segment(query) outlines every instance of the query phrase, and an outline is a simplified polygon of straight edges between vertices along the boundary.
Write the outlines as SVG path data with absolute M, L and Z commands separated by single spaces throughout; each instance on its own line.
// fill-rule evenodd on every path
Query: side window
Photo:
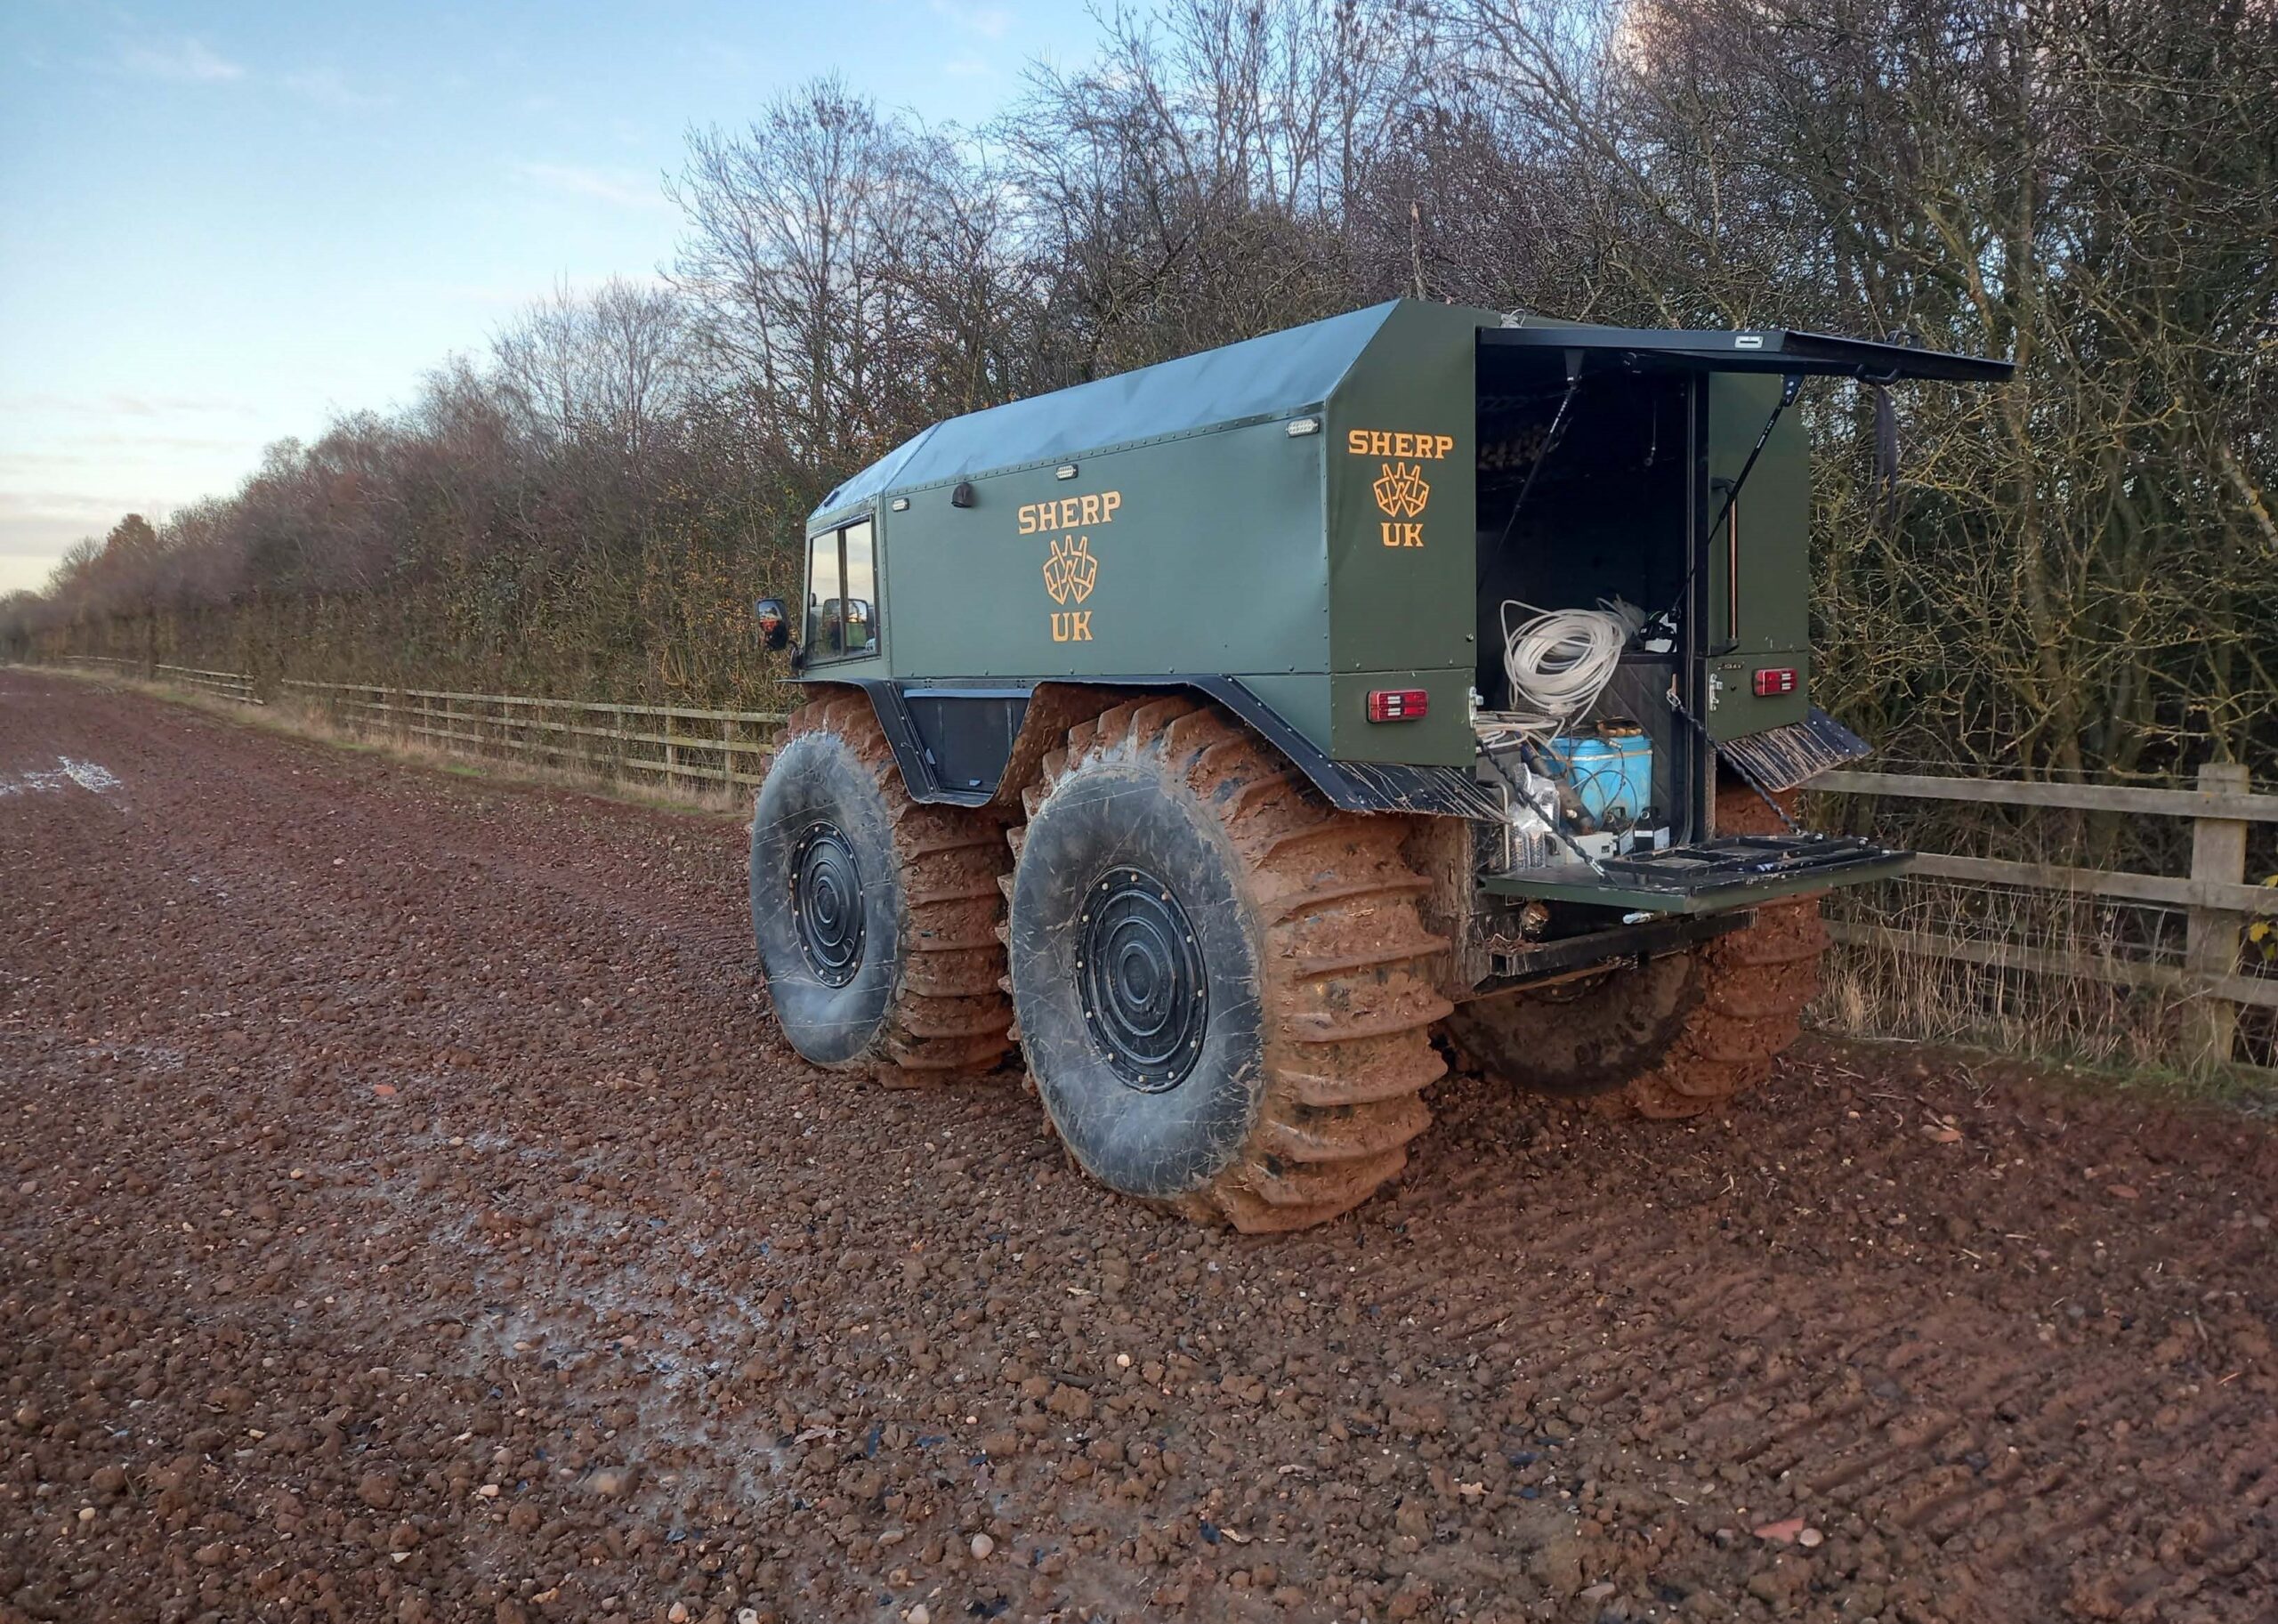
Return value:
M 874 530 L 870 521 L 865 521 L 811 538 L 804 646 L 811 662 L 859 657 L 876 653 L 878 644 Z
M 836 658 L 843 653 L 838 624 L 839 602 L 842 595 L 839 534 L 836 529 L 811 538 L 805 634 L 803 640 L 809 659 Z
M 844 529 L 844 586 L 845 651 L 849 656 L 876 654 L 878 644 L 874 535 L 872 524 L 866 520 Z

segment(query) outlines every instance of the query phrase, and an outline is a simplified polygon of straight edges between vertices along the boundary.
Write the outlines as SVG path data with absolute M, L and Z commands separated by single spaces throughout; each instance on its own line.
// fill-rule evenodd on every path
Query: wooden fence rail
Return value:
M 2106 871 L 1941 853 L 1920 854 L 1910 871 L 1915 875 L 2184 909 L 2185 948 L 2180 966 L 2110 953 L 2092 956 L 1955 937 L 1858 921 L 1830 921 L 1837 941 L 1954 962 L 2167 990 L 2188 997 L 2184 1014 L 2188 1056 L 2194 1063 L 2228 1063 L 2234 1053 L 2240 1008 L 2278 1009 L 2278 978 L 2239 974 L 2242 934 L 2250 915 L 2278 915 L 2278 888 L 2246 884 L 2246 836 L 2250 823 L 2278 822 L 2278 796 L 2253 794 L 2244 766 L 2211 763 L 2200 768 L 2196 789 L 1990 780 L 1840 771 L 1819 775 L 1811 788 L 1838 794 L 2186 818 L 2193 820 L 2192 869 L 2188 877 Z
M 2242 1007 L 2278 1010 L 2278 977 L 2240 974 L 2242 933 L 2250 917 L 2278 915 L 2278 888 L 2246 883 L 2246 833 L 2252 823 L 2278 823 L 2278 795 L 2253 793 L 2244 767 L 2208 764 L 2193 789 L 1996 780 L 1848 771 L 1822 773 L 1810 786 L 1817 793 L 2191 819 L 2194 830 L 2188 877 L 2118 872 L 1946 853 L 1918 855 L 1912 874 L 1968 884 L 2088 896 L 2128 906 L 2178 909 L 2185 914 L 2185 946 L 2180 964 L 2107 952 L 2089 955 L 1838 918 L 1829 925 L 1838 942 L 1997 969 L 2163 990 L 2185 997 L 2186 1038 L 2193 1061 L 2228 1062 Z M 597 702 L 284 679 L 276 685 L 354 725 L 430 739 L 448 748 L 521 755 L 620 775 L 651 774 L 672 781 L 755 787 L 781 713 Z M 247 703 L 260 703 L 252 675 L 97 657 L 72 660 L 148 675 Z
M 652 774 L 672 781 L 749 787 L 761 782 L 761 773 L 742 770 L 746 763 L 771 753 L 772 731 L 786 719 L 783 713 L 582 701 L 282 679 L 278 686 L 360 727 L 388 731 L 488 754 L 521 755 L 556 764 L 573 764 L 618 775 Z
M 251 675 L 111 657 L 68 656 L 63 664 L 101 667 L 125 675 L 140 675 L 247 704 L 263 704 L 255 692 L 254 680 Z

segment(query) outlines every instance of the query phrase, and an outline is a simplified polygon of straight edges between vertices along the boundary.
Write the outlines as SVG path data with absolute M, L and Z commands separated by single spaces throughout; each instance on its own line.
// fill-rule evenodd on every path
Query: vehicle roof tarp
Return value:
M 1322 405 L 1395 308 L 1396 301 L 941 422 L 928 428 L 833 490 L 817 513 L 833 513 L 892 490 L 910 489 L 1037 463 L 1066 460 L 1102 449 Z

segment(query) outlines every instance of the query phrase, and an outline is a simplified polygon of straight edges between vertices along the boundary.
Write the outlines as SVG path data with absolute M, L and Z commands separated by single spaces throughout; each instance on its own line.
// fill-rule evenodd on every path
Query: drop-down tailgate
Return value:
M 1498 895 L 1584 903 L 1652 913 L 1699 915 L 1750 907 L 1763 901 L 1894 877 L 1911 860 L 1913 853 L 1881 847 L 1859 836 L 1805 834 L 1723 836 L 1693 845 L 1602 860 L 1595 870 L 1587 863 L 1571 861 L 1489 874 L 1481 881 L 1483 889 Z

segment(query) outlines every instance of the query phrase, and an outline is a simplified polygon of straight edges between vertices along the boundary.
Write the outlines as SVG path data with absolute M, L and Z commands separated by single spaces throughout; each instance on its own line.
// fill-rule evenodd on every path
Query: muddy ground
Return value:
M 1287 1240 L 1208 1232 L 1102 1195 L 1066 1165 L 1019 1082 L 893 1093 L 804 1066 L 772 1036 L 744 929 L 739 829 L 553 790 L 509 787 L 281 738 L 148 699 L 11 670 L 0 679 L 0 1619 L 1393 1619 L 2259 1620 L 2278 1606 L 2277 1135 L 2236 1115 L 2171 1111 L 1914 1051 L 1812 1045 L 1744 1109 L 1690 1125 L 1612 1127 L 1471 1079 L 1447 1082 L 1402 1185 L 1344 1222 Z

